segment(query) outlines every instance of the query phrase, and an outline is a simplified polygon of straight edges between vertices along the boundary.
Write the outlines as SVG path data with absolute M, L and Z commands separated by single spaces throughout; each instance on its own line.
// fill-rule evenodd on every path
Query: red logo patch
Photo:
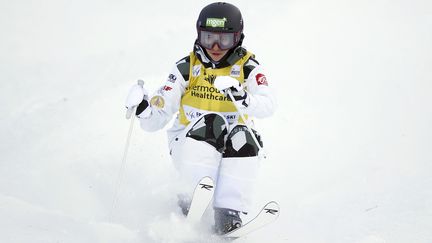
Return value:
M 165 87 L 164 85 L 163 90 L 168 91 L 172 90 L 172 87 L 166 86 Z
M 256 80 L 258 85 L 264 85 L 268 86 L 268 84 L 266 78 L 264 74 L 259 73 L 259 74 L 256 75 Z

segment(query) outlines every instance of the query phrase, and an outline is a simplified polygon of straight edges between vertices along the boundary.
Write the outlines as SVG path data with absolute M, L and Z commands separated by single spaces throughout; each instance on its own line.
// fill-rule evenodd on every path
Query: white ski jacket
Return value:
M 221 75 L 227 75 L 236 78 L 244 87 L 247 93 L 249 101 L 247 107 L 242 107 L 242 112 L 249 117 L 265 118 L 272 115 L 276 107 L 274 96 L 270 86 L 266 79 L 265 72 L 260 64 L 254 59 L 254 55 L 242 47 L 238 47 L 227 56 L 224 60 L 217 64 L 211 62 L 200 47 L 197 44 L 194 51 L 188 56 L 180 60 L 173 68 L 166 81 L 153 95 L 150 100 L 150 105 L 144 112 L 139 115 L 140 124 L 143 129 L 147 131 L 155 131 L 163 128 L 177 112 L 177 116 L 172 127 L 167 131 L 169 143 L 192 121 L 202 114 L 210 112 L 216 112 L 224 115 L 230 125 L 239 121 L 239 114 L 230 100 L 226 99 L 213 85 L 215 77 Z

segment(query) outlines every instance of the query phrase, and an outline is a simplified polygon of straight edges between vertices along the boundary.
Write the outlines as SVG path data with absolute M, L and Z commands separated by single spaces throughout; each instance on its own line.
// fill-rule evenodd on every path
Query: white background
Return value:
M 267 69 L 267 79 L 276 91 L 279 105 L 277 113 L 269 119 L 257 121 L 257 126 L 263 137 L 269 156 L 263 163 L 256 198 L 256 210 L 268 200 L 276 200 L 281 204 L 282 214 L 276 223 L 250 236 L 245 242 L 358 243 L 431 243 L 432 236 L 432 2 L 428 0 L 326 0 L 293 1 L 232 1 L 242 10 L 245 22 L 245 45 Z M 204 241 L 196 230 L 184 225 L 176 207 L 173 193 L 175 172 L 169 158 L 164 131 L 149 134 L 135 127 L 117 207 L 112 211 L 112 201 L 129 124 L 124 118 L 124 100 L 129 88 L 139 78 L 144 79 L 151 92 L 164 82 L 173 64 L 189 53 L 196 37 L 195 22 L 200 10 L 211 1 L 132 1 L 2 0 L 0 7 L 0 243 L 20 243 L 171 242 L 175 243 L 187 240 Z M 114 214 L 109 222 L 110 210 Z

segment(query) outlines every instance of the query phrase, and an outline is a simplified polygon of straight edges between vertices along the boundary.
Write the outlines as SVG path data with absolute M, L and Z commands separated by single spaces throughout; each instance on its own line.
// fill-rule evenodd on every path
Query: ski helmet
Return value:
M 240 40 L 242 39 L 243 29 L 244 25 L 241 12 L 237 7 L 231 4 L 223 2 L 217 2 L 208 5 L 202 9 L 199 15 L 196 25 L 198 37 L 198 43 L 207 48 L 210 49 L 208 45 L 207 46 L 202 42 L 206 42 L 201 39 L 203 33 L 225 33 L 225 35 L 219 38 L 225 39 L 232 36 L 232 43 L 230 43 L 221 49 L 229 49 L 239 44 Z M 219 47 L 223 41 L 218 43 Z M 211 42 L 206 44 L 212 44 Z

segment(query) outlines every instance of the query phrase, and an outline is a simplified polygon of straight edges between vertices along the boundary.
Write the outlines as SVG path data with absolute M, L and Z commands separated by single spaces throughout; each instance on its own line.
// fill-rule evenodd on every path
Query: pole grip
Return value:
M 126 112 L 126 119 L 130 119 L 134 112 L 135 112 L 136 106 L 132 106 L 134 107 L 129 107 Z M 137 79 L 137 84 L 143 88 L 145 82 L 143 80 L 139 79 L 138 81 Z

